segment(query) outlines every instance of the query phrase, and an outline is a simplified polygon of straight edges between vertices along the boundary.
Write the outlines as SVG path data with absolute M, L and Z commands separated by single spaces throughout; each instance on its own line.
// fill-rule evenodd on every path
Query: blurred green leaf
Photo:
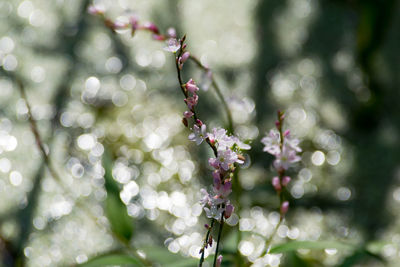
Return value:
M 171 253 L 167 248 L 159 247 L 153 246 L 155 247 L 149 247 L 141 248 L 141 250 L 145 252 L 146 256 L 146 258 L 153 262 L 161 263 L 163 267 L 182 267 L 197 266 L 199 262 L 199 260 L 194 258 L 186 258 L 178 254 Z M 212 261 L 212 257 L 208 257 L 205 261 L 211 262 Z
M 100 255 L 90 259 L 85 263 L 78 265 L 80 267 L 89 267 L 110 266 L 121 265 L 124 266 L 141 266 L 139 267 L 144 266 L 141 262 L 141 261 L 134 257 L 130 255 L 122 254 L 110 254 L 106 255 Z
M 291 266 L 302 267 L 309 267 L 316 266 L 309 260 L 303 259 L 303 258 L 298 256 L 295 252 L 292 251 L 287 253 L 283 267 L 284 266 L 288 266 L 293 267 Z
M 132 238 L 133 234 L 133 222 L 132 218 L 128 215 L 127 210 L 125 205 L 120 198 L 120 191 L 117 182 L 113 179 L 112 174 L 112 159 L 109 151 L 106 149 L 103 158 L 103 166 L 105 170 L 105 188 L 107 192 L 107 196 L 105 205 L 105 209 L 106 215 L 111 225 L 111 229 L 116 236 L 122 241 L 126 243 Z
M 291 251 L 295 251 L 299 249 L 327 249 L 332 248 L 330 249 L 347 250 L 354 250 L 355 246 L 353 245 L 335 241 L 292 241 L 287 243 L 286 243 L 275 246 L 270 250 L 270 253 L 281 253 Z

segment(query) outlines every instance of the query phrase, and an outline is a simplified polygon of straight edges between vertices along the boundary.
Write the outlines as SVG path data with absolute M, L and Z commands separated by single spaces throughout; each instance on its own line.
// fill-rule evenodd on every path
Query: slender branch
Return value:
M 71 195 L 70 194 L 62 182 L 62 180 L 56 171 L 51 164 L 49 156 L 46 150 L 38 129 L 36 122 L 33 118 L 30 105 L 27 99 L 25 91 L 24 86 L 21 80 L 15 77 L 15 81 L 17 82 L 20 93 L 26 104 L 27 108 L 30 126 L 35 138 L 37 146 L 41 152 L 43 157 L 44 162 L 51 175 L 59 186 L 62 188 L 67 195 Z M 137 253 L 134 247 L 118 238 L 113 232 L 112 235 L 116 238 L 133 254 L 145 264 L 151 264 L 148 260 L 141 258 Z M 92 218 L 96 225 L 100 225 L 97 218 L 87 206 L 81 202 L 77 201 L 76 200 L 75 205 L 85 210 L 85 214 Z
M 215 252 L 214 259 L 213 267 L 217 266 L 216 265 L 216 263 L 218 255 L 220 241 L 222 233 L 224 222 L 224 215 L 225 211 L 223 212 L 222 212 L 220 221 L 220 225 L 218 234 L 216 250 Z
M 202 265 L 204 261 L 205 249 L 208 243 L 209 236 L 214 225 L 215 221 L 215 220 L 216 219 L 212 218 L 210 227 L 209 227 L 204 241 L 202 250 L 199 264 L 199 267 L 202 267 Z
M 231 112 L 223 95 L 218 84 L 217 83 L 213 75 L 212 74 L 211 79 L 211 84 L 214 88 L 223 106 L 227 116 L 228 125 L 228 129 L 227 129 L 229 133 L 233 133 L 234 129 L 234 125 Z M 199 59 L 196 56 L 192 55 L 188 58 L 191 60 L 199 67 L 205 71 L 210 71 L 210 69 L 201 63 Z

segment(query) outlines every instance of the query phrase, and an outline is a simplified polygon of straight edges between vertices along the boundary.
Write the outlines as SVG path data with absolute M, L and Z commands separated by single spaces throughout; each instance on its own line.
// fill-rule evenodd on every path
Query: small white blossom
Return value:
M 206 137 L 207 136 L 206 129 L 206 125 L 204 124 L 200 127 L 199 127 L 196 125 L 194 125 L 193 129 L 193 133 L 190 134 L 188 138 L 189 138 L 189 140 L 196 142 L 197 145 L 200 145 Z

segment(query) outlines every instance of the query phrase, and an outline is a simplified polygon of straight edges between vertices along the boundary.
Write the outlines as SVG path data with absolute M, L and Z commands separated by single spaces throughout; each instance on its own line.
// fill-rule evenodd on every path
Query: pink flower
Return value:
M 188 91 L 192 93 L 196 93 L 199 89 L 196 85 L 194 81 L 191 78 L 185 85 L 185 87 Z
M 291 149 L 297 152 L 301 152 L 302 150 L 299 146 L 300 141 L 296 138 L 291 138 L 290 134 L 287 134 L 284 139 L 284 145 L 288 146 Z
M 178 41 L 176 40 L 178 39 L 173 38 L 169 38 L 167 41 L 167 47 L 164 47 L 164 50 L 170 52 L 175 53 L 180 49 L 180 45 Z
M 276 154 L 280 153 L 280 135 L 278 131 L 272 129 L 267 136 L 262 139 L 261 141 L 265 146 L 263 150 L 265 152 L 267 152 L 273 155 L 278 155 Z
M 196 142 L 197 145 L 200 145 L 206 137 L 206 125 L 204 124 L 200 127 L 196 125 L 193 126 L 193 134 L 192 132 L 189 136 L 189 140 Z
M 187 105 L 190 110 L 194 110 L 192 109 L 197 105 L 198 101 L 198 95 L 195 94 L 191 97 L 189 97 L 185 99 L 185 101 Z
M 276 155 L 276 158 L 274 162 L 273 163 L 274 167 L 278 170 L 283 170 L 281 169 L 287 170 L 290 166 L 293 163 L 297 162 L 301 160 L 301 157 L 297 155 L 296 151 L 285 145 L 284 144 L 282 152 Z
M 185 111 L 183 114 L 185 118 L 189 119 L 190 118 L 194 115 L 194 113 L 190 111 Z
M 214 188 L 213 188 L 215 195 L 214 199 L 215 198 L 220 198 L 224 199 L 225 198 L 232 192 L 231 187 L 232 189 L 232 185 L 231 182 L 227 182 L 223 184 L 220 183 L 220 180 L 218 184 L 218 181 L 217 184 L 214 184 Z
M 229 149 L 224 150 L 218 149 L 218 156 L 214 162 L 213 161 L 214 165 L 218 164 L 223 170 L 228 171 L 230 167 L 230 165 L 234 163 L 239 161 L 236 153 Z M 211 163 L 209 164 L 214 167 Z

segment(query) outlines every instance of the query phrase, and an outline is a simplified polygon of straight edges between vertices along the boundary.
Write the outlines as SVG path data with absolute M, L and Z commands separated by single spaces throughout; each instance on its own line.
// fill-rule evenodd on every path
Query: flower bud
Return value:
M 224 216 L 226 220 L 227 219 L 232 215 L 232 214 L 234 210 L 234 206 L 230 204 L 226 205 Z
M 281 206 L 280 208 L 280 212 L 282 216 L 286 214 L 288 211 L 289 207 L 289 203 L 288 201 L 284 201 Z
M 218 267 L 222 266 L 221 265 L 222 260 L 223 256 L 221 255 L 219 255 L 217 259 L 216 264 L 215 266 Z
M 292 179 L 288 176 L 284 176 L 282 179 L 282 186 L 286 187 L 289 183 L 291 180 Z
M 193 112 L 189 111 L 185 111 L 183 114 L 186 119 L 192 118 L 191 117 L 195 114 Z
M 189 52 L 184 52 L 183 55 L 182 55 L 180 60 L 181 64 L 184 64 L 187 60 L 189 58 L 190 54 Z
M 210 235 L 208 240 L 208 244 L 211 248 L 213 241 L 213 239 L 211 235 Z
M 205 224 L 204 227 L 208 230 L 210 227 L 208 224 Z
M 176 30 L 175 29 L 171 27 L 172 28 L 168 28 L 167 31 L 167 33 L 168 37 L 172 38 L 176 38 L 177 37 L 176 32 Z
M 185 87 L 189 92 L 194 93 L 200 89 L 196 86 L 196 85 L 194 81 L 191 78 L 185 85 Z M 188 53 L 187 51 L 185 54 Z
M 100 7 L 92 5 L 91 4 L 88 8 L 88 10 L 87 10 L 89 14 L 94 15 L 103 15 L 104 13 L 104 9 Z
M 157 27 L 154 23 L 150 22 L 145 22 L 143 26 L 143 28 L 148 30 L 154 33 L 155 34 L 159 34 L 159 31 Z
M 290 130 L 286 130 L 283 134 L 284 137 L 286 137 L 290 135 Z
M 282 188 L 281 185 L 279 177 L 275 176 L 274 178 L 273 176 L 272 183 L 272 184 L 276 191 L 279 191 L 277 192 L 281 191 Z

